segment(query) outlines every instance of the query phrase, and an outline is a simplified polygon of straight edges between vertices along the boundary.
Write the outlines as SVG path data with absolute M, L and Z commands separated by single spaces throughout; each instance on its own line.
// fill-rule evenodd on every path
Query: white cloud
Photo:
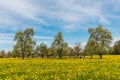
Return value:
M 7 40 L 3 39 L 5 40 L 0 40 L 0 44 L 2 45 L 2 44 L 6 45 L 7 43 L 7 45 L 12 44 L 13 46 L 14 42 L 15 41 L 9 40 Z
M 47 3 L 45 4 L 49 3 L 49 5 L 47 5 L 44 7 L 44 14 L 46 15 L 42 15 L 48 17 L 49 19 L 50 17 L 52 21 L 53 20 L 54 23 L 54 20 L 57 21 L 61 22 L 59 23 L 62 24 L 63 29 L 68 30 L 72 28 L 74 32 L 74 28 L 75 29 L 77 30 L 78 28 L 81 29 L 83 28 L 80 28 L 84 26 L 77 26 L 76 28 L 76 25 L 86 24 L 90 22 L 95 22 L 108 24 L 110 23 L 105 14 L 103 11 L 103 6 L 102 1 L 90 0 L 91 1 L 81 0 L 80 1 L 78 0 L 74 1 L 76 0 L 54 0 L 50 1 L 47 1 L 43 4 Z M 54 3 L 55 4 L 51 5 L 50 4 Z
M 81 45 L 83 49 L 86 45 L 88 43 L 86 42 L 82 42 Z
M 112 43 L 113 46 L 115 42 L 120 40 L 120 36 L 116 37 L 114 37 Z
M 67 30 L 67 32 L 73 31 L 77 31 L 75 30 L 79 27 L 76 25 L 72 24 L 68 24 L 62 27 L 66 30 Z
M 14 35 L 13 34 L 1 33 L 0 34 L 0 44 L 14 44 L 13 37 Z
M 14 16 L 18 16 L 23 18 L 24 20 L 24 18 L 27 19 L 31 19 L 38 22 L 44 24 L 48 24 L 42 19 L 38 18 L 37 14 L 38 16 L 38 8 L 34 5 L 28 1 L 26 0 L 9 0 L 11 1 L 5 0 L 0 0 L 0 10 L 1 8 L 0 12 L 2 10 L 4 10 L 9 13 L 12 13 L 10 15 Z M 14 21 L 14 17 L 8 17 L 7 13 L 3 14 L 4 13 L 0 13 L 3 17 L 6 16 L 12 20 L 13 19 Z M 6 19 L 0 17 L 0 23 L 2 19 L 5 21 L 6 20 L 7 21 L 10 19 Z M 16 18 L 15 20 L 17 21 Z M 39 10 L 40 12 L 40 9 Z
M 78 25 L 85 24 L 89 22 L 95 22 L 97 21 L 99 23 L 109 24 L 111 22 L 107 19 L 107 15 L 108 15 L 106 10 L 108 9 L 109 3 L 111 3 L 112 7 L 117 8 L 119 8 L 120 1 L 108 0 L 102 0 L 98 1 L 94 0 L 52 0 L 48 1 L 40 0 L 41 1 L 37 0 L 36 1 L 28 0 L 9 0 L 11 1 L 5 0 L 0 0 L 0 15 L 3 15 L 0 18 L 0 23 L 8 24 L 12 23 L 21 24 L 18 22 L 21 22 L 26 19 L 29 20 L 38 21 L 36 22 L 41 23 L 45 25 L 49 25 L 50 24 L 55 25 L 55 21 L 56 23 L 58 20 L 58 24 L 61 24 L 63 27 L 63 29 L 71 29 L 71 25 L 74 28 L 79 29 L 76 27 L 84 27 L 82 26 L 75 26 Z M 20 18 L 18 21 L 15 17 L 15 16 Z M 106 6 L 107 4 L 107 8 Z
M 0 44 L 14 44 L 15 43 L 14 40 L 14 36 L 15 34 L 4 33 L 0 33 Z M 52 40 L 54 39 L 51 37 L 46 37 L 38 36 L 34 36 L 35 41 L 37 38 L 37 42 L 41 42 L 41 40 Z M 45 41 L 43 41 L 43 42 L 44 42 Z
M 50 40 L 54 39 L 51 37 L 46 37 L 38 36 L 34 36 L 35 39 L 41 39 Z
M 15 34 L 5 33 L 0 33 L 0 37 L 13 37 L 14 35 Z

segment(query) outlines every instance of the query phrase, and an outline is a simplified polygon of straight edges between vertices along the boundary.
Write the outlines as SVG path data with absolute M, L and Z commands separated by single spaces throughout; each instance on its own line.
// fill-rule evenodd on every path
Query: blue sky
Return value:
M 37 44 L 41 44 L 39 43 L 44 42 L 49 45 L 50 45 L 53 40 L 54 36 L 60 31 L 63 32 L 63 36 L 66 42 L 71 46 L 73 46 L 75 42 L 81 42 L 81 43 L 83 47 L 86 43 L 89 37 L 88 30 L 89 27 L 94 28 L 98 26 L 100 24 L 111 31 L 114 39 L 113 38 L 113 42 L 114 42 L 120 39 L 120 0 L 0 0 L 0 50 L 12 50 L 13 45 L 15 44 L 13 40 L 14 38 L 14 34 L 19 30 L 23 30 L 30 27 L 34 28 L 35 32 L 35 35 L 34 40 L 36 40 Z

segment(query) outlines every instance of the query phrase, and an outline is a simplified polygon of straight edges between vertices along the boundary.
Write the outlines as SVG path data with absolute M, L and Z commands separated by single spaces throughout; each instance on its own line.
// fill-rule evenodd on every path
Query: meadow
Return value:
M 115 56 L 117 55 L 111 56 L 113 55 L 109 56 L 111 55 L 109 55 L 103 56 L 103 59 L 98 59 L 97 57 L 93 57 L 93 59 L 73 59 L 40 59 L 36 58 L 30 59 L 24 59 L 24 60 L 16 58 L 6 58 L 0 59 L 0 80 L 120 80 L 120 56 Z

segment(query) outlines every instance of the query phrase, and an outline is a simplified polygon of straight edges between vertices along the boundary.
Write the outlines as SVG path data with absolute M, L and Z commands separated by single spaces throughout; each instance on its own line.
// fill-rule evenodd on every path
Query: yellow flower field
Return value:
M 103 56 L 103 60 L 102 58 L 101 60 L 93 57 L 93 59 L 23 59 L 25 60 L 19 59 L 0 59 L 0 80 L 120 80 L 120 56 Z

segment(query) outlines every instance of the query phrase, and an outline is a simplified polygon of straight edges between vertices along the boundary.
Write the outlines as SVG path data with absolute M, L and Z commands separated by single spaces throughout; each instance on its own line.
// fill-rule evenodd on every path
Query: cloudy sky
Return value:
M 84 46 L 89 37 L 88 30 L 89 27 L 94 28 L 98 26 L 100 24 L 111 31 L 114 39 L 113 41 L 119 40 L 120 34 L 120 0 L 0 0 L 0 50 L 4 49 L 5 50 L 12 50 L 13 45 L 15 44 L 13 40 L 14 38 L 14 34 L 19 30 L 23 30 L 26 28 L 34 28 L 35 32 L 35 35 L 34 40 L 36 40 L 38 45 L 39 44 L 42 42 L 44 42 L 49 45 L 50 45 L 52 41 L 54 36 L 60 31 L 63 32 L 63 36 L 66 42 L 68 42 L 71 46 L 76 42 L 81 42 Z

